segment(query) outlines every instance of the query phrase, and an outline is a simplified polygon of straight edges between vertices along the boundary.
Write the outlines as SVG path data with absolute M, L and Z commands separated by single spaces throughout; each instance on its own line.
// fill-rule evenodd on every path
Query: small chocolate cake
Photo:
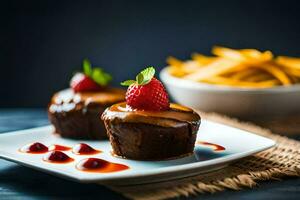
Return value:
M 193 153 L 197 132 L 200 125 L 201 119 L 199 115 L 191 109 L 175 104 L 171 104 L 169 110 L 163 111 L 153 111 L 131 110 L 124 101 L 123 103 L 116 104 L 106 109 L 102 115 L 112 147 L 114 155 L 126 158 L 140 160 L 158 160 L 169 159 L 188 155 Z
M 119 102 L 124 101 L 125 91 L 120 89 L 112 88 L 104 88 L 100 91 L 78 92 L 74 92 L 74 90 L 70 89 L 63 90 L 55 94 L 52 98 L 48 108 L 48 114 L 50 122 L 54 125 L 56 133 L 64 137 L 79 139 L 107 139 L 107 136 L 103 121 L 100 120 L 100 117 L 105 109 L 110 106 L 114 104 Z

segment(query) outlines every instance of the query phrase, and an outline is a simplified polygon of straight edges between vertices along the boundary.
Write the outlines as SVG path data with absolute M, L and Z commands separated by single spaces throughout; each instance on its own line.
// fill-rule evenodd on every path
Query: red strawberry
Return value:
M 97 83 L 87 76 L 82 73 L 76 73 L 72 78 L 70 84 L 71 88 L 76 92 L 87 91 L 91 91 L 100 90 L 101 88 L 101 86 L 97 84 Z
M 129 80 L 120 84 L 125 85 L 130 85 L 126 93 L 126 101 L 127 105 L 134 109 L 142 110 L 157 111 L 169 110 L 169 102 L 168 95 L 163 85 L 160 81 L 153 77 L 155 73 L 155 69 L 153 67 L 149 67 L 144 70 L 139 74 L 137 75 L 136 80 Z
M 108 84 L 111 79 L 112 79 L 110 75 L 106 73 L 100 68 L 92 68 L 91 63 L 86 58 L 83 62 L 83 72 L 85 73 L 76 73 L 72 78 L 70 82 L 71 87 L 75 92 L 90 91 L 100 90 Z

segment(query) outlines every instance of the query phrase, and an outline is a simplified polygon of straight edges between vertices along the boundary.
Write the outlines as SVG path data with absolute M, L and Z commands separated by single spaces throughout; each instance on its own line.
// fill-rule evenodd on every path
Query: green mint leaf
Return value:
M 90 76 L 92 75 L 92 69 L 90 61 L 88 59 L 84 59 L 83 62 L 83 71 L 85 75 Z
M 92 69 L 92 71 L 91 78 L 97 83 L 102 86 L 106 86 L 112 79 L 111 75 L 110 75 L 102 70 L 101 68 L 96 68 Z
M 139 73 L 136 77 L 136 81 L 138 85 L 141 85 L 143 83 L 144 79 L 144 75 L 141 73 Z
M 148 67 L 140 72 L 143 74 L 145 78 L 146 79 L 152 79 L 155 73 L 155 68 L 151 66 L 152 67 Z
M 99 68 L 92 68 L 91 62 L 87 59 L 84 59 L 83 62 L 82 66 L 83 68 L 83 73 L 87 76 L 89 77 L 98 84 L 102 86 L 106 86 L 112 79 L 112 76 L 104 71 L 104 70 L 98 67 Z
M 122 86 L 129 86 L 137 82 L 134 80 L 127 80 L 120 83 Z
M 155 68 L 153 67 L 149 67 L 143 70 L 136 76 L 136 80 L 135 81 L 133 80 L 129 80 L 122 82 L 121 81 L 121 85 L 126 86 L 128 86 L 134 83 L 138 84 L 139 85 L 145 85 L 149 83 L 151 81 L 155 74 Z
M 140 72 L 142 73 L 139 73 L 143 75 L 143 79 L 141 83 L 139 84 L 143 85 L 148 84 L 154 76 L 155 74 L 155 68 L 153 67 L 149 67 L 147 68 Z

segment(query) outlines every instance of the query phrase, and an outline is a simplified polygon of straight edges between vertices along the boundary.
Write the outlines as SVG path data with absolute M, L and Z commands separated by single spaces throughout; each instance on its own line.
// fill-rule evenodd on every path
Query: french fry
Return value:
M 264 72 L 259 72 L 261 73 L 256 74 L 245 79 L 246 81 L 255 82 L 266 81 L 271 79 L 275 79 L 274 78 L 273 76 L 269 74 Z
M 169 56 L 166 61 L 170 66 L 182 67 L 180 66 L 182 66 L 184 62 L 183 62 L 176 58 L 171 56 Z
M 273 54 L 269 51 L 267 51 L 263 52 L 263 53 L 257 50 L 253 49 L 243 49 L 245 50 L 240 50 L 240 51 L 247 59 L 247 61 L 249 61 L 264 62 L 269 61 L 273 59 Z
M 199 64 L 203 66 L 204 65 L 206 65 L 214 61 L 215 61 L 216 57 L 212 57 L 206 56 L 202 54 L 197 53 L 193 53 L 191 57 L 193 60 L 198 62 Z
M 184 76 L 185 79 L 196 81 L 200 81 L 211 77 L 219 75 L 228 71 L 233 68 L 238 67 L 239 63 L 233 60 L 223 59 L 225 58 L 219 58 L 219 59 L 213 62 L 202 68 L 198 69 L 195 73 Z
M 169 67 L 169 73 L 175 76 L 181 77 L 182 76 L 193 73 L 199 69 L 199 67 L 201 67 L 198 62 L 194 61 L 188 61 L 184 63 L 183 63 L 180 65 L 174 65 Z
M 169 56 L 166 61 L 170 66 L 169 65 L 168 71 L 171 75 L 175 76 L 180 77 L 184 76 L 186 73 L 184 72 L 184 68 L 182 68 L 182 65 L 185 63 L 176 58 L 171 56 Z
M 204 65 L 199 64 L 197 61 L 190 60 L 192 61 L 187 61 L 184 65 L 185 72 L 188 74 L 196 72 L 199 68 L 200 68 Z
M 168 72 L 172 75 L 177 77 L 181 77 L 185 75 L 186 73 L 180 68 L 175 66 L 172 66 L 168 67 Z
M 290 79 L 291 80 L 293 84 L 295 84 L 299 83 L 299 78 L 288 74 Z
M 260 63 L 265 62 L 272 60 L 273 56 L 273 54 L 269 51 L 261 52 L 254 49 L 250 49 L 238 50 L 231 49 L 223 47 L 219 47 L 217 46 L 212 48 L 212 53 L 218 56 L 223 57 L 229 59 L 231 59 L 246 63 L 247 64 L 255 64 L 255 65 Z
M 258 58 L 260 57 L 262 53 L 259 51 L 255 49 L 243 49 L 238 51 L 243 54 L 245 56 L 249 58 Z
M 223 47 L 215 46 L 214 48 L 213 46 L 212 52 L 214 55 L 225 58 L 238 61 L 246 61 L 246 58 L 239 52 L 235 50 Z
M 233 86 L 233 87 L 256 88 L 261 88 L 272 87 L 280 85 L 288 86 L 288 85 L 300 83 L 300 58 L 296 58 L 284 56 L 280 56 L 275 59 L 271 51 L 266 51 L 262 52 L 255 49 L 244 49 L 238 50 L 216 46 L 212 48 L 212 53 L 216 56 L 207 56 L 197 53 L 192 54 L 192 60 L 186 61 L 181 61 L 173 57 L 169 57 L 167 61 L 170 66 L 168 68 L 171 75 L 198 82 L 203 82 L 212 84 Z
M 297 69 L 300 70 L 300 58 L 289 57 L 285 56 L 279 56 L 276 60 L 277 63 L 286 67 L 291 68 Z
M 212 77 L 214 78 L 206 79 L 203 82 L 216 84 L 223 85 L 237 86 L 242 87 L 248 87 L 246 88 L 253 87 L 257 87 L 262 88 L 275 86 L 275 85 L 279 84 L 278 80 L 275 79 L 266 81 L 258 82 L 251 82 L 235 80 L 229 78 L 219 77 Z
M 252 76 L 260 72 L 256 69 L 245 69 L 247 70 L 243 70 L 238 73 L 232 73 L 234 74 L 230 77 L 233 79 L 240 80 L 244 80 L 251 76 Z
M 291 85 L 292 83 L 288 76 L 281 70 L 275 66 L 270 64 L 266 64 L 263 66 L 258 66 L 259 68 L 268 72 L 278 79 L 283 85 Z
M 282 70 L 286 71 L 285 72 L 291 76 L 294 76 L 300 78 L 300 70 L 295 69 L 291 68 L 286 68 Z

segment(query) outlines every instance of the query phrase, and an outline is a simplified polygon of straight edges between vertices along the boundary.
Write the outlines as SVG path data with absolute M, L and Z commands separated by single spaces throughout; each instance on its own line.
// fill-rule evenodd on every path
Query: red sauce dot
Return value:
M 95 149 L 88 145 L 84 143 L 80 143 L 76 145 L 73 148 L 73 152 L 74 154 L 83 155 L 90 155 L 100 153 L 101 151 Z
M 68 163 L 73 161 L 74 159 L 70 157 L 66 154 L 60 151 L 52 151 L 50 152 L 45 156 L 43 160 L 47 162 L 58 163 Z
M 88 159 L 81 160 L 76 166 L 77 169 L 83 171 L 87 172 L 102 173 L 108 173 L 126 170 L 127 169 L 129 169 L 129 167 L 123 164 L 115 163 L 110 162 L 102 159 L 94 158 L 86 158 Z
M 212 148 L 214 152 L 215 151 L 224 151 L 225 149 L 226 148 L 220 145 L 207 142 L 201 141 L 197 141 L 196 144 L 201 145 L 208 146 Z
M 86 160 L 82 165 L 84 168 L 89 169 L 94 169 L 101 168 L 106 167 L 104 166 L 108 164 L 108 162 L 106 161 L 95 158 L 90 158 Z
M 28 153 L 39 154 L 48 152 L 48 147 L 41 143 L 37 142 L 34 143 L 26 145 L 19 150 L 22 152 Z

